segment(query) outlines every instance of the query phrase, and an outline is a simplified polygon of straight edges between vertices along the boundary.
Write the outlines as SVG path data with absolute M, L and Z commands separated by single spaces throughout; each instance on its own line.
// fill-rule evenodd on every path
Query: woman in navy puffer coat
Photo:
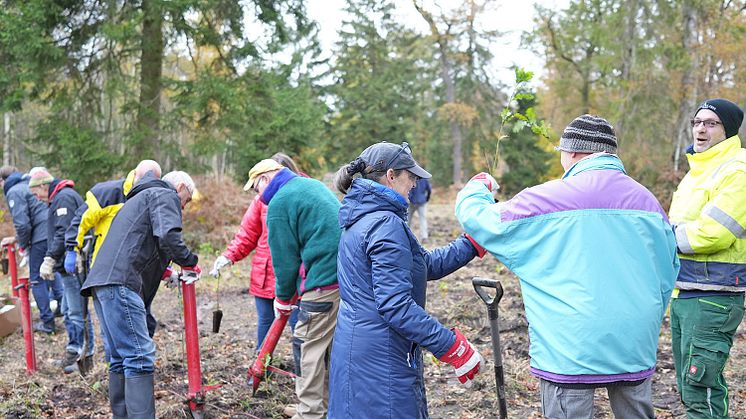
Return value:
M 338 220 L 343 231 L 339 246 L 338 269 L 341 300 L 331 357 L 329 418 L 427 418 L 428 414 L 423 378 L 422 347 L 455 366 L 459 376 L 458 364 L 447 357 L 459 346 L 464 350 L 462 373 L 471 379 L 478 370 L 481 357 L 457 330 L 449 330 L 425 311 L 427 280 L 442 278 L 468 263 L 477 253 L 477 245 L 464 235 L 444 247 L 426 252 L 406 224 L 408 204 L 405 197 L 419 177 L 430 177 L 428 173 L 416 164 L 405 145 L 378 143 L 366 149 L 360 157 L 339 171 L 335 179 L 336 187 L 343 192 L 348 192 L 342 203 Z M 363 173 L 363 178 L 351 179 L 355 173 Z

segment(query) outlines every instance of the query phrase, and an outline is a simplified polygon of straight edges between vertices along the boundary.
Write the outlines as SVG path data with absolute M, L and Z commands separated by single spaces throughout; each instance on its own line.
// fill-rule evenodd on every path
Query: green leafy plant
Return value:
M 501 141 L 509 137 L 505 130 L 507 125 L 512 123 L 512 133 L 517 133 L 527 127 L 535 134 L 547 138 L 550 136 L 550 127 L 542 120 L 538 120 L 534 108 L 529 106 L 523 113 L 513 109 L 512 104 L 516 101 L 531 101 L 535 100 L 535 96 L 528 87 L 529 82 L 533 79 L 534 73 L 520 68 L 515 68 L 515 84 L 510 96 L 500 114 L 500 125 L 497 136 L 494 156 L 492 160 L 492 164 L 487 164 L 490 168 L 490 172 L 494 172 L 499 162 Z

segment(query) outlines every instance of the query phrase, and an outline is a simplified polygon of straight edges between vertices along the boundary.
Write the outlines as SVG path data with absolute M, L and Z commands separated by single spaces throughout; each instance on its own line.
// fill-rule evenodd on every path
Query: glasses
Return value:
M 705 128 L 709 128 L 711 129 L 717 127 L 718 125 L 722 125 L 722 122 L 714 120 L 709 119 L 705 120 L 695 119 L 691 119 L 690 124 L 692 128 L 695 128 L 701 124 L 703 124 Z
M 253 189 L 256 193 L 259 193 L 259 184 L 261 180 L 265 177 L 263 175 L 259 175 L 254 182 Z
M 408 143 L 407 142 L 403 142 L 400 147 L 400 148 L 396 154 L 387 162 L 386 166 L 383 167 L 387 168 L 390 167 L 403 151 L 411 155 L 411 149 Z

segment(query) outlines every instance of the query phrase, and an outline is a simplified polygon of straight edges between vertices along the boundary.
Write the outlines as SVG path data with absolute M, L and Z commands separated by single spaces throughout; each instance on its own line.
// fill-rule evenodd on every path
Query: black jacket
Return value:
M 138 181 L 128 195 L 126 201 L 115 217 L 94 263 L 81 291 L 82 295 L 89 296 L 93 287 L 108 285 L 124 285 L 141 295 L 146 304 L 152 300 L 158 288 L 162 274 L 171 260 L 182 266 L 195 266 L 199 258 L 187 248 L 182 239 L 182 217 L 180 200 L 174 188 L 167 183 L 149 174 Z
M 83 201 L 79 194 L 73 189 L 74 183 L 69 180 L 54 179 L 49 186 L 49 203 L 47 223 L 47 249 L 46 256 L 50 257 L 56 260 L 55 271 L 60 272 L 64 272 L 65 243 L 65 233 L 75 215 L 78 208 L 83 205 Z

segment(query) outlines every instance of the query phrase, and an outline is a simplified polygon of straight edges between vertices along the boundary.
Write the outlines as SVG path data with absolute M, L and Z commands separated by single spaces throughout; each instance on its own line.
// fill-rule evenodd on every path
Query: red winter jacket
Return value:
M 224 253 L 223 256 L 235 263 L 243 259 L 256 249 L 252 262 L 250 285 L 250 293 L 255 296 L 265 298 L 274 298 L 275 278 L 269 246 L 266 221 L 267 211 L 267 205 L 261 202 L 257 194 L 244 215 L 240 225 L 240 229 L 236 234 Z

